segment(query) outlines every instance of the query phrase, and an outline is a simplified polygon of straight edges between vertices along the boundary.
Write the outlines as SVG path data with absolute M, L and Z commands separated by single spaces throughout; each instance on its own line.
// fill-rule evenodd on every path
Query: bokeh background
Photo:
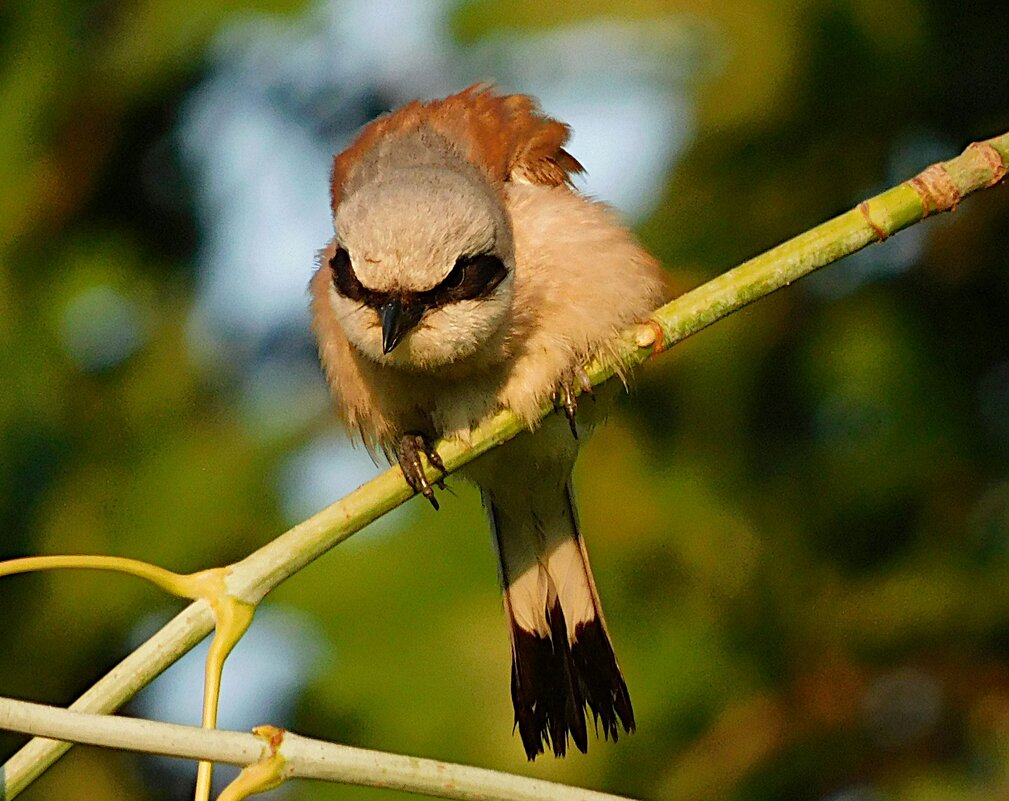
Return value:
M 317 250 L 330 236 L 326 180 L 331 157 L 367 119 L 415 97 L 438 97 L 484 78 L 540 98 L 546 111 L 574 125 L 572 151 L 589 169 L 582 188 L 616 205 L 666 266 L 673 286 L 686 289 L 1009 125 L 1009 11 L 1002 2 L 799 0 L 581 2 L 405 0 L 200 0 L 24 0 L 0 9 L 0 557 L 75 552 L 132 555 L 184 572 L 237 559 L 378 472 L 335 426 L 308 332 L 305 289 Z M 456 481 L 439 514 L 415 499 L 284 584 L 269 599 L 226 670 L 222 726 L 246 728 L 265 721 L 336 741 L 487 766 L 654 799 L 937 801 L 1004 798 L 1009 792 L 1009 188 L 999 187 L 812 277 L 707 330 L 636 374 L 634 392 L 584 450 L 576 474 L 584 530 L 639 721 L 638 734 L 566 758 L 527 764 L 511 727 L 508 644 L 491 547 L 476 493 Z M 133 579 L 63 573 L 5 579 L 0 586 L 0 694 L 66 705 L 181 606 Z M 192 789 L 193 765 L 76 748 L 22 796 L 28 801 L 185 799 Z M 198 720 L 200 654 L 162 676 L 127 711 L 181 722 Z M 405 799 L 402 794 L 300 782 L 275 793 L 285 799 Z M 14 752 L 24 738 L 0 734 L 0 757 Z

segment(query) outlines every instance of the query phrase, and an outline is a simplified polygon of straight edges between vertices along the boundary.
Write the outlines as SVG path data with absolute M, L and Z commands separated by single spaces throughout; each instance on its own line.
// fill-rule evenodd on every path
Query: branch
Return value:
M 246 766 L 268 761 L 279 768 L 277 779 L 304 778 L 399 790 L 464 801 L 625 801 L 617 796 L 479 768 L 340 745 L 304 737 L 264 726 L 264 737 L 251 733 L 207 729 L 126 717 L 90 714 L 0 697 L 0 729 L 130 751 Z
M 960 157 L 931 166 L 914 178 L 692 290 L 656 311 L 647 323 L 624 333 L 619 340 L 620 363 L 593 362 L 585 368 L 595 385 L 622 369 L 636 365 L 748 304 L 766 296 L 825 265 L 883 239 L 932 214 L 953 209 L 968 194 L 1000 182 L 1009 166 L 1009 137 L 1009 133 L 968 147 Z M 413 494 L 398 468 L 392 468 L 232 566 L 226 579 L 228 593 L 243 602 L 254 604 L 291 575 L 374 520 L 408 500 Z M 78 699 L 70 708 L 84 712 L 107 713 L 117 709 L 213 629 L 213 617 L 208 603 L 198 600 L 165 626 Z M 516 436 L 524 427 L 514 414 L 504 409 L 475 428 L 469 445 L 456 441 L 441 442 L 438 451 L 450 472 Z M 69 748 L 69 744 L 34 739 L 9 760 L 0 773 L 6 781 L 0 800 L 13 798 Z M 553 410 L 546 405 L 541 411 L 544 416 Z

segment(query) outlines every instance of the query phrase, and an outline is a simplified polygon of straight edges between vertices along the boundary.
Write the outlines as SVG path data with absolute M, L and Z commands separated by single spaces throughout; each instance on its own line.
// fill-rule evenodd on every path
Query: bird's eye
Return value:
M 461 258 L 455 264 L 452 270 L 446 278 L 439 284 L 440 288 L 448 290 L 454 289 L 460 286 L 465 278 L 468 263 Z
M 466 256 L 458 259 L 450 273 L 432 292 L 436 293 L 439 304 L 486 297 L 506 277 L 507 271 L 501 259 L 491 254 L 479 254 L 474 256 Z
M 334 286 L 339 294 L 351 300 L 362 302 L 366 300 L 367 290 L 360 282 L 354 273 L 348 252 L 342 248 L 338 248 L 330 260 Z

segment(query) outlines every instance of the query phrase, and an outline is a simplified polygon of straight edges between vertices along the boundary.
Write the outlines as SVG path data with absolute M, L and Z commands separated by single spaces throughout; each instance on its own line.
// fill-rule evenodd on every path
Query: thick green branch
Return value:
M 587 367 L 594 384 L 606 380 L 620 368 L 635 365 L 745 306 L 842 257 L 893 234 L 931 214 L 953 209 L 967 194 L 1000 182 L 1009 164 L 1009 133 L 971 146 L 963 154 L 947 162 L 931 166 L 916 177 L 690 291 L 655 312 L 648 324 L 625 333 L 619 342 L 622 365 L 595 362 Z M 231 596 L 252 604 L 317 557 L 411 497 L 412 493 L 397 468 L 387 471 L 234 565 L 226 580 Z M 88 691 L 71 707 L 77 711 L 109 713 L 115 710 L 212 630 L 213 620 L 208 603 L 200 601 L 191 605 Z M 473 433 L 471 443 L 442 442 L 438 450 L 450 472 L 520 433 L 524 428 L 515 415 L 504 410 L 481 424 Z M 69 744 L 35 739 L 10 759 L 0 773 L 0 799 L 11 799 L 69 748 Z

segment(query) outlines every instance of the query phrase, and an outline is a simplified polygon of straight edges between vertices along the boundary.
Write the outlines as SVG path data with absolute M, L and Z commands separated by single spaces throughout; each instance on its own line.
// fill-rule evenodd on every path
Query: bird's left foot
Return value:
M 431 465 L 444 474 L 446 470 L 444 463 L 425 435 L 418 432 L 408 432 L 401 438 L 397 452 L 397 459 L 407 482 L 414 491 L 422 495 L 431 503 L 436 511 L 440 508 L 434 492 L 434 486 L 445 490 L 443 479 L 437 479 L 433 485 L 428 481 L 420 455 L 426 456 Z
M 594 395 L 592 383 L 587 373 L 580 365 L 576 365 L 562 376 L 553 395 L 555 405 L 563 409 L 564 413 L 568 420 L 571 431 L 577 441 L 578 435 L 576 421 L 577 407 L 576 386 L 581 389 L 582 393 L 590 396 Z

